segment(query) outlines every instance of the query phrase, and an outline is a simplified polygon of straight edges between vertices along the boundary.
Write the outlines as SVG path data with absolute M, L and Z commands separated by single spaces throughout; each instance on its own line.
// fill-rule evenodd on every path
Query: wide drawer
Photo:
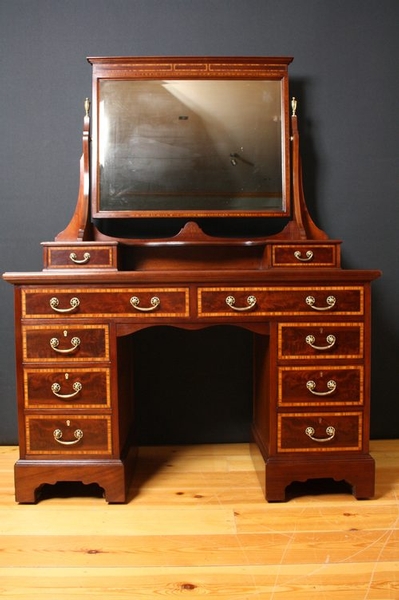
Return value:
M 364 323 L 334 323 L 310 322 L 308 323 L 284 323 L 278 324 L 278 356 L 280 360 L 327 359 L 333 358 L 338 359 L 362 359 L 364 355 Z
M 43 243 L 44 253 L 44 269 L 111 269 L 115 270 L 118 268 L 117 259 L 117 242 L 104 244 L 99 243 L 60 244 L 47 242 Z
M 299 287 L 289 287 L 198 287 L 198 317 L 229 316 L 239 318 L 245 315 L 249 317 L 288 315 L 302 315 L 326 313 L 331 313 L 335 315 L 362 315 L 364 310 L 364 295 L 362 286 L 337 286 Z
M 339 267 L 339 248 L 336 244 L 326 243 L 324 244 L 276 244 L 271 247 L 271 263 L 273 267 L 302 267 Z
M 97 454 L 108 455 L 112 454 L 111 431 L 111 419 L 109 415 L 94 416 L 90 415 L 75 416 L 61 415 L 63 416 L 51 415 L 32 416 L 30 415 L 25 417 L 26 435 L 26 454 L 44 454 L 48 455 L 57 454 Z
M 283 406 L 304 406 L 351 405 L 363 405 L 364 397 L 364 371 L 362 366 L 337 366 L 325 365 L 324 369 L 304 367 L 279 367 L 278 372 L 278 405 Z
M 28 318 L 58 318 L 62 314 L 74 317 L 80 317 L 123 316 L 136 318 L 167 317 L 189 317 L 189 288 L 148 288 L 144 287 L 132 288 L 108 288 L 102 289 L 92 288 L 57 288 L 32 288 L 22 290 L 22 316 Z
M 107 325 L 93 325 L 56 324 L 52 325 L 22 326 L 22 342 L 23 360 L 32 362 L 55 361 L 59 362 L 66 361 L 109 361 L 109 330 Z
M 277 438 L 277 446 L 278 452 L 321 452 L 344 451 L 360 451 L 362 447 L 362 438 L 363 416 L 362 412 L 318 413 L 311 412 L 307 413 L 287 413 L 278 415 Z
M 23 372 L 24 382 L 24 402 L 25 408 L 62 408 L 76 406 L 83 408 L 110 408 L 110 368 L 91 367 L 90 368 L 68 369 L 63 370 L 46 368 L 25 368 Z

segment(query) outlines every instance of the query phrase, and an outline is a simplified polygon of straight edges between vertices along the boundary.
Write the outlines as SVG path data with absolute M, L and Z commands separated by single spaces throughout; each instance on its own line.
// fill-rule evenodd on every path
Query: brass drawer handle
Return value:
M 59 383 L 56 382 L 51 385 L 51 390 L 53 394 L 57 397 L 61 399 L 69 399 L 73 398 L 78 395 L 78 393 L 82 390 L 83 386 L 80 382 L 75 382 L 72 387 L 75 391 L 69 394 L 60 394 L 61 387 Z
M 51 338 L 50 343 L 51 348 L 56 352 L 66 354 L 74 352 L 79 346 L 81 342 L 79 338 L 74 336 L 71 340 L 72 347 L 65 349 L 60 349 L 58 348 L 59 344 L 60 343 L 58 338 Z
M 76 444 L 83 438 L 83 431 L 80 429 L 76 429 L 73 434 L 76 439 L 75 440 L 67 441 L 62 440 L 63 432 L 59 429 L 55 429 L 53 433 L 54 438 L 57 443 L 68 446 Z
M 83 255 L 83 259 L 78 259 L 78 258 L 75 252 L 71 252 L 69 256 L 70 259 L 73 263 L 81 265 L 83 264 L 87 264 L 90 260 L 91 257 L 89 252 L 85 252 Z
M 313 380 L 309 380 L 306 384 L 307 389 L 313 394 L 319 396 L 326 396 L 331 394 L 336 390 L 337 386 L 336 382 L 334 380 L 330 380 L 327 382 L 327 386 L 328 390 L 323 392 L 318 392 L 315 390 L 316 386 L 316 384 Z
M 312 296 L 307 296 L 306 298 L 306 302 L 308 306 L 309 306 L 313 309 L 319 311 L 325 311 L 330 310 L 335 306 L 336 302 L 336 298 L 333 296 L 328 296 L 326 300 L 327 306 L 323 307 L 319 307 L 315 305 L 316 301 L 314 297 Z
M 141 307 L 139 306 L 140 302 L 139 298 L 136 296 L 131 296 L 130 301 L 131 305 L 137 310 L 144 312 L 148 312 L 153 311 L 160 305 L 160 300 L 157 296 L 153 296 L 150 301 L 151 305 L 150 307 Z
M 308 262 L 312 260 L 313 256 L 314 256 L 313 251 L 309 250 L 306 252 L 305 257 L 302 257 L 302 255 L 301 251 L 298 251 L 298 250 L 294 252 L 294 257 L 298 260 L 302 262 Z
M 68 313 L 72 312 L 78 308 L 80 304 L 80 300 L 76 297 L 71 298 L 70 301 L 70 308 L 58 308 L 59 304 L 59 301 L 57 297 L 52 297 L 50 300 L 50 306 L 55 312 L 62 313 Z
M 336 432 L 335 428 L 332 426 L 328 426 L 326 429 L 326 434 L 329 436 L 325 438 L 318 438 L 314 437 L 315 431 L 313 427 L 307 427 L 305 431 L 306 435 L 307 435 L 314 441 L 319 443 L 323 443 L 331 441 L 334 437 Z
M 331 349 L 335 344 L 336 342 L 336 337 L 331 334 L 326 337 L 327 346 L 321 346 L 315 345 L 315 337 L 312 335 L 308 335 L 306 338 L 306 343 L 309 345 L 314 349 L 323 351 Z
M 236 311 L 248 311 L 255 307 L 257 300 L 255 296 L 253 295 L 248 296 L 247 301 L 248 306 L 240 307 L 236 307 L 235 304 L 236 301 L 234 297 L 230 295 L 226 297 L 226 304 L 231 308 Z

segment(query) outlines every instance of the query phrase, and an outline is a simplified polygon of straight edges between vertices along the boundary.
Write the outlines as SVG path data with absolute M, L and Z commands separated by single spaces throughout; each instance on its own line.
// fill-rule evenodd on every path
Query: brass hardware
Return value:
M 59 304 L 59 302 L 58 298 L 54 297 L 53 296 L 50 300 L 50 306 L 55 312 L 62 313 L 66 313 L 73 312 L 80 304 L 80 300 L 76 297 L 74 297 L 70 299 L 70 308 L 66 308 L 64 309 L 58 308 Z
M 329 425 L 326 429 L 326 434 L 329 436 L 325 438 L 318 438 L 314 437 L 315 431 L 313 427 L 307 427 L 305 430 L 306 435 L 307 435 L 314 441 L 319 443 L 323 443 L 331 441 L 334 437 L 336 432 L 334 427 Z
M 74 397 L 81 391 L 83 386 L 80 382 L 75 382 L 72 387 L 74 391 L 73 393 L 67 394 L 60 394 L 61 387 L 59 383 L 56 382 L 51 385 L 51 390 L 55 396 L 61 399 L 69 399 Z
M 325 346 L 321 346 L 315 345 L 315 337 L 312 335 L 308 335 L 306 338 L 306 343 L 316 350 L 320 350 L 322 351 L 331 349 L 335 344 L 336 342 L 336 337 L 331 334 L 326 337 L 327 344 L 329 344 Z
M 84 104 L 85 116 L 87 117 L 89 116 L 90 108 L 91 104 L 89 98 L 86 98 Z
M 301 251 L 298 251 L 298 250 L 294 252 L 294 255 L 296 259 L 302 262 L 307 262 L 311 261 L 314 255 L 313 256 L 313 251 L 309 250 L 306 252 L 305 257 L 302 257 L 302 255 Z
M 306 303 L 313 309 L 319 311 L 325 311 L 330 310 L 335 306 L 336 302 L 336 298 L 333 296 L 328 296 L 326 300 L 327 306 L 323 307 L 321 307 L 315 306 L 316 299 L 312 296 L 307 296 L 306 299 Z
M 155 310 L 160 304 L 160 299 L 156 296 L 152 297 L 150 301 L 151 305 L 150 307 L 140 307 L 139 305 L 140 301 L 138 297 L 134 296 L 130 298 L 130 302 L 133 307 L 137 310 L 144 312 L 147 312 Z
M 297 101 L 295 97 L 292 97 L 291 103 L 292 115 L 294 118 L 296 115 L 297 105 Z
M 315 391 L 316 385 L 315 381 L 309 380 L 306 384 L 307 389 L 313 394 L 319 396 L 324 396 L 332 394 L 335 390 L 336 390 L 337 386 L 336 382 L 334 380 L 330 380 L 327 382 L 327 386 L 328 390 L 324 392 L 319 392 Z
M 56 429 L 53 433 L 54 438 L 57 443 L 68 446 L 73 445 L 79 442 L 83 437 L 83 431 L 80 429 L 76 429 L 73 434 L 76 439 L 74 440 L 69 441 L 65 441 L 61 439 L 63 435 L 62 431 L 60 429 Z
M 226 297 L 226 304 L 231 308 L 236 311 L 248 311 L 255 307 L 257 300 L 255 296 L 251 295 L 247 297 L 247 302 L 248 306 L 242 307 L 236 307 L 235 304 L 236 301 L 234 297 L 230 295 Z
M 89 261 L 91 257 L 89 252 L 85 252 L 83 255 L 83 259 L 78 259 L 78 258 L 75 252 L 71 252 L 69 256 L 70 260 L 76 264 L 87 264 Z
M 71 340 L 72 347 L 65 349 L 59 349 L 58 347 L 60 342 L 59 342 L 58 338 L 53 337 L 55 338 L 51 338 L 50 343 L 51 348 L 56 352 L 65 354 L 74 352 L 77 349 L 81 342 L 79 338 L 74 336 Z

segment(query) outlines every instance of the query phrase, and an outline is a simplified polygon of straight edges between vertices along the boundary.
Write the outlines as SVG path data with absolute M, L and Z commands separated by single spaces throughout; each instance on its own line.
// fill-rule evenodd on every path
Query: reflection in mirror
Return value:
M 213 214 L 224 211 L 238 214 L 249 211 L 256 213 L 280 213 L 285 211 L 284 188 L 284 126 L 281 121 L 282 109 L 281 80 L 203 80 L 199 79 L 165 80 L 128 80 L 104 79 L 99 82 L 98 123 L 98 157 L 99 205 L 100 211 L 122 212 L 149 211 L 176 211 L 181 215 L 185 210 Z

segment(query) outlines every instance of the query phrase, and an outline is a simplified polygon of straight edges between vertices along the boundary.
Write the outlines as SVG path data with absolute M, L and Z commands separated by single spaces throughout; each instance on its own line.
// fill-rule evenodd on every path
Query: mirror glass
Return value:
M 223 216 L 228 212 L 230 216 L 264 215 L 268 216 L 285 214 L 286 209 L 286 161 L 285 150 L 287 135 L 284 119 L 284 101 L 281 80 L 246 79 L 169 79 L 101 79 L 98 83 L 97 122 L 97 207 L 99 212 L 122 216 L 179 216 L 198 214 L 202 216 Z

